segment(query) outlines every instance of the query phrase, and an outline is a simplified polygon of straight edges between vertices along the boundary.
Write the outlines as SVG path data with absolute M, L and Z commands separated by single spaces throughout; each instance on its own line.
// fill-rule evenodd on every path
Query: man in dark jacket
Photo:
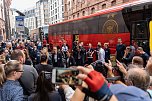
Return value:
M 57 51 L 57 47 L 53 47 L 53 51 L 54 53 L 52 55 L 52 61 L 53 67 L 64 67 L 63 59 L 62 54 Z
M 70 67 L 71 66 L 75 66 L 76 64 L 74 57 L 68 52 L 70 51 L 67 51 L 66 54 L 67 55 L 66 62 L 66 68 Z

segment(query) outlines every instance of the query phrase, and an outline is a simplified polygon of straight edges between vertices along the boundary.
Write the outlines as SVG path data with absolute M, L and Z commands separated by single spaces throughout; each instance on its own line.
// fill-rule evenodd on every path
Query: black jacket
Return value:
M 56 63 L 54 58 L 55 54 L 53 52 L 52 57 L 52 61 L 53 67 L 64 67 L 63 58 L 61 54 L 62 53 L 57 53 L 57 61 Z
M 70 56 L 69 59 L 67 57 L 66 62 L 66 68 L 70 67 L 71 66 L 75 66 L 76 64 L 75 60 L 73 56 Z

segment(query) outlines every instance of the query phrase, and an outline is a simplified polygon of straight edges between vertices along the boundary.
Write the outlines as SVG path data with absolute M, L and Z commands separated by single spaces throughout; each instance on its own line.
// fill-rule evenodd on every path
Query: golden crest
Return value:
M 118 25 L 116 21 L 114 20 L 115 14 L 108 14 L 107 17 L 108 20 L 105 22 L 102 29 L 102 33 L 112 34 L 113 33 L 118 33 Z

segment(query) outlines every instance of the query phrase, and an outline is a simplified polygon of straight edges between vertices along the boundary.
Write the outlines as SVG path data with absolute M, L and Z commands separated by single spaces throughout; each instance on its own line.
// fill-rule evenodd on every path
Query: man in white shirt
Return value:
M 98 44 L 99 49 L 98 56 L 98 60 L 103 61 L 101 62 L 105 62 L 105 52 L 103 48 L 102 49 L 101 44 Z

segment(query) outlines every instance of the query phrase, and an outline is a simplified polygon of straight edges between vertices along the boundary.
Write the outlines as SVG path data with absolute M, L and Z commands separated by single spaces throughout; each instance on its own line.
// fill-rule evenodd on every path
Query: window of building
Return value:
M 123 0 L 123 3 L 129 2 L 129 0 Z
M 105 9 L 106 8 L 106 4 L 103 4 L 102 7 L 102 9 Z
M 82 15 L 85 16 L 85 11 L 84 12 L 83 10 Z
M 57 7 L 56 1 L 55 3 L 55 7 Z
M 55 17 L 55 20 L 57 20 L 57 14 Z
M 79 13 L 77 13 L 77 19 L 79 17 Z
M 73 0 L 73 7 L 75 4 L 75 0 Z
M 114 0 L 111 2 L 111 6 L 115 6 L 116 4 L 116 0 Z
M 95 13 L 95 8 L 93 8 L 95 7 L 91 8 L 91 14 Z
M 68 6 L 68 10 L 70 10 L 70 2 L 69 0 Z
M 62 13 L 62 18 L 64 18 L 64 13 Z
M 55 13 L 57 13 L 57 9 L 55 9 Z
M 62 11 L 64 11 L 64 7 L 62 5 Z
M 75 15 L 73 15 L 73 20 L 75 17 Z

